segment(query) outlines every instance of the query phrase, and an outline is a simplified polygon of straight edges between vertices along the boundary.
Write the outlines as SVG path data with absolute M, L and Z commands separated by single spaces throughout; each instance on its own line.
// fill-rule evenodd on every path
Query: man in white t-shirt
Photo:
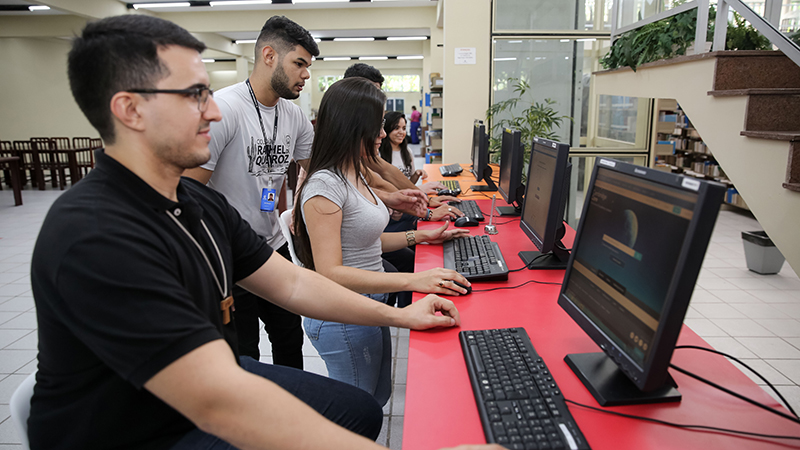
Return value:
M 223 194 L 249 224 L 277 252 L 290 259 L 287 243 L 279 228 L 277 202 L 291 159 L 305 167 L 311 154 L 313 127 L 300 108 L 289 100 L 298 98 L 308 77 L 312 58 L 320 53 L 312 36 L 301 26 L 283 16 L 273 16 L 264 24 L 256 44 L 254 69 L 248 80 L 218 91 L 214 96 L 222 113 L 222 122 L 212 123 L 210 144 L 211 159 L 199 168 L 186 171 L 185 175 L 196 179 Z M 300 317 L 237 287 L 234 294 L 240 354 L 259 359 L 259 316 L 264 324 L 272 345 L 273 363 L 303 369 L 302 347 L 303 339 Z

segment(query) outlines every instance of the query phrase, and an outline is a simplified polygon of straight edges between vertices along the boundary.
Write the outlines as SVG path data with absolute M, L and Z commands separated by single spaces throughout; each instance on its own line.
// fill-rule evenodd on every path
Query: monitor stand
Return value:
M 521 251 L 518 254 L 529 270 L 540 269 L 549 269 L 562 270 L 566 269 L 570 253 L 563 248 L 560 239 L 551 253 L 544 253 L 537 251 Z
M 514 206 L 501 206 L 495 208 L 500 216 L 520 216 L 522 208 L 521 205 L 521 199 L 523 198 L 525 191 L 525 185 L 521 185 L 517 187 L 515 194 L 517 200 L 511 203 Z
M 495 208 L 500 216 L 521 216 L 521 209 L 514 206 L 499 206 Z
M 521 251 L 518 254 L 529 270 L 540 269 L 566 269 L 569 259 L 570 253 L 562 243 L 562 239 L 565 234 L 566 230 L 563 220 L 556 231 L 554 249 L 549 253 L 544 253 L 537 251 Z
M 638 404 L 673 402 L 681 401 L 681 393 L 674 387 L 678 387 L 669 374 L 663 386 L 652 391 L 646 392 L 641 391 L 619 368 L 605 353 L 600 352 L 596 353 L 568 354 L 564 360 L 601 406 L 612 406 Z
M 470 189 L 475 192 L 495 192 L 499 189 L 491 178 L 492 172 L 492 168 L 488 165 L 487 165 L 482 175 L 482 179 L 487 185 L 474 185 L 470 186 Z

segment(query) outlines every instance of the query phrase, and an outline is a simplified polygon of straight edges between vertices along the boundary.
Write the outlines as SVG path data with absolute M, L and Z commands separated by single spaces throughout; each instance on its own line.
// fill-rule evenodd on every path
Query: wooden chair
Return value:
M 29 177 L 33 187 L 41 190 L 45 190 L 44 177 L 39 153 L 36 147 L 31 141 L 12 141 L 13 151 L 20 157 L 20 167 L 23 174 L 20 181 L 25 186 Z M 27 170 L 27 176 L 25 173 Z
M 51 139 L 59 158 L 60 162 L 65 164 L 69 167 L 70 183 L 73 185 L 82 178 L 82 169 L 80 162 L 80 157 L 84 156 L 86 152 L 81 152 L 80 149 L 71 148 L 71 139 L 66 137 L 53 137 Z
M 42 170 L 49 170 L 51 179 L 52 187 L 60 187 L 61 190 L 64 190 L 66 185 L 66 172 L 67 162 L 62 162 L 56 149 L 54 142 L 49 137 L 35 137 L 30 140 L 37 148 L 40 158 Z
M 72 140 L 72 147 L 77 152 L 78 166 L 85 176 L 94 166 L 94 149 L 102 147 L 102 142 L 99 138 L 79 137 L 74 137 Z
M 13 150 L 13 147 L 11 141 L 0 141 L 0 158 L 8 158 L 17 156 Z M 11 178 L 10 169 L 3 169 L 3 181 L 7 186 L 11 187 Z M 0 189 L 2 188 L 2 184 L 0 184 Z

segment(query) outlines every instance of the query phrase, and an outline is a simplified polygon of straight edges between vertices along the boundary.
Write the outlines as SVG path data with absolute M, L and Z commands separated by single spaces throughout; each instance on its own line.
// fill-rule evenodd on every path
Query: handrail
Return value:
M 718 0 L 715 30 L 712 47 L 714 51 L 724 50 L 726 37 L 728 12 L 730 6 L 797 65 L 800 66 L 800 48 L 781 32 L 771 23 L 756 13 L 748 6 L 740 0 Z M 644 19 L 623 27 L 617 28 L 620 0 L 615 0 L 612 6 L 612 24 L 611 36 L 612 42 L 622 33 L 637 29 L 654 22 L 668 18 L 698 7 L 694 54 L 705 53 L 706 31 L 708 27 L 709 0 L 694 0 L 666 11 L 661 12 Z M 773 3 L 767 0 L 768 5 Z
M 719 0 L 713 45 L 713 51 L 724 50 L 726 36 L 723 30 L 727 30 L 727 23 L 728 7 L 730 6 L 746 20 L 797 65 L 800 66 L 800 48 L 770 23 L 756 13 L 748 6 L 740 0 Z

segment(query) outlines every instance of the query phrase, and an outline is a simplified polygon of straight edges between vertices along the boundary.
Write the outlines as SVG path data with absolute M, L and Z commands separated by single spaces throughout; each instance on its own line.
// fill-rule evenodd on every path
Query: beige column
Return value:
M 490 100 L 490 88 L 491 0 L 459 0 L 446 2 L 444 6 L 443 67 L 444 86 L 443 95 L 443 163 L 465 163 L 469 161 L 472 135 L 472 124 L 475 119 L 483 119 Z M 471 49 L 466 53 L 474 54 L 474 64 L 456 64 L 456 52 L 464 48 Z

